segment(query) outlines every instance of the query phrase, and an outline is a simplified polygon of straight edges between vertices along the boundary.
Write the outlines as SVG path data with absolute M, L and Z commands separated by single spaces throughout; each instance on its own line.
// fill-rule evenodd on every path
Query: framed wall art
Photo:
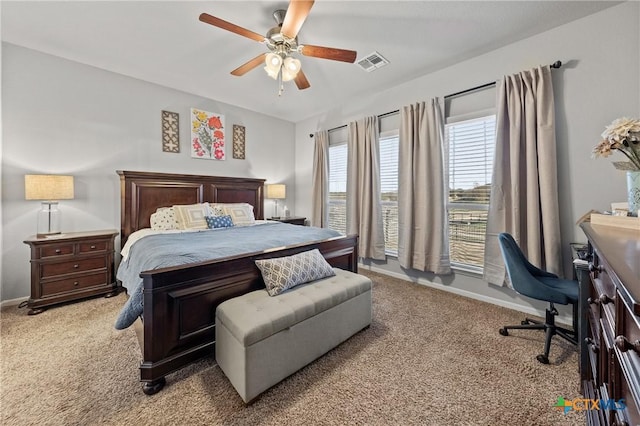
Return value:
M 180 152 L 179 132 L 179 114 L 174 112 L 164 111 L 161 112 L 162 136 L 162 148 L 163 152 L 178 153 Z
M 245 159 L 245 128 L 244 126 L 233 124 L 233 159 Z
M 191 157 L 197 158 L 221 160 L 225 160 L 225 137 L 224 116 L 220 114 L 205 111 L 194 108 L 191 108 Z

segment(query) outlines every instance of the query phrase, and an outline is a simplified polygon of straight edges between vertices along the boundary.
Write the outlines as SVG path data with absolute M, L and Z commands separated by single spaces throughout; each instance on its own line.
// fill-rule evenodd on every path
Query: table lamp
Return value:
M 25 175 L 25 200 L 42 200 L 42 209 L 38 212 L 37 233 L 37 237 L 45 237 L 61 233 L 60 228 L 60 212 L 58 209 L 58 200 L 70 199 L 74 199 L 74 183 L 73 176 L 55 175 Z
M 286 184 L 270 184 L 266 186 L 266 199 L 275 199 L 275 215 L 271 218 L 275 219 L 279 219 L 278 212 L 278 199 L 286 199 Z

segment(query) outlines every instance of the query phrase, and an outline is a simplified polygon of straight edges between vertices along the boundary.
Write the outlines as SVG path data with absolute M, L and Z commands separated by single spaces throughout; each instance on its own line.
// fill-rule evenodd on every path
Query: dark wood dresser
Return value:
M 626 425 L 640 425 L 640 231 L 635 230 L 583 223 L 581 226 L 588 240 L 588 266 L 577 270 L 581 291 L 580 310 L 581 314 L 579 335 L 582 339 L 580 369 L 582 392 L 585 398 L 599 401 L 598 409 L 586 410 L 587 424 Z
M 65 233 L 45 238 L 30 237 L 23 242 L 31 247 L 31 296 L 27 303 L 30 310 L 27 314 L 32 315 L 42 312 L 47 306 L 102 294 L 109 296 L 117 294 L 118 289 L 114 276 L 114 240 L 118 232 L 114 230 Z

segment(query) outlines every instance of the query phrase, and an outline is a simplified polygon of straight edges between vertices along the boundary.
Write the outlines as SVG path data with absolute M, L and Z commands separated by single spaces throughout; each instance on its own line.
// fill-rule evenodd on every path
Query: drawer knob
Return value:
M 73 268 L 74 266 L 74 270 L 75 269 L 79 268 L 79 265 L 78 264 L 74 264 Z
M 92 249 L 96 249 L 96 246 L 95 245 L 91 245 L 90 248 L 90 249 L 94 250 Z
M 597 266 L 592 263 L 589 263 L 589 271 L 592 272 L 602 272 L 603 269 L 601 265 L 597 265 Z
M 56 249 L 55 252 L 57 254 L 61 253 L 61 249 Z
M 616 346 L 621 352 L 625 352 L 631 349 L 637 353 L 640 353 L 640 339 L 633 342 L 631 342 L 624 336 L 620 335 L 615 338 L 615 342 Z
M 590 297 L 586 301 L 590 304 L 601 305 L 605 305 L 609 303 L 612 303 L 614 300 L 607 295 L 605 294 L 601 294 L 598 298 L 594 299 Z
M 78 280 L 77 282 L 76 280 L 73 284 L 74 286 L 78 286 L 79 284 Z
M 600 304 L 605 305 L 613 302 L 613 299 L 609 297 L 609 296 L 605 294 L 601 294 L 598 300 Z

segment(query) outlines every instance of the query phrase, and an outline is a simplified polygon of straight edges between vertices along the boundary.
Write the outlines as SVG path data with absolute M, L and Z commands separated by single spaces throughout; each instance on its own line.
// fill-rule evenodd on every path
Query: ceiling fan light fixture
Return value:
M 299 60 L 289 56 L 288 56 L 284 59 L 284 63 L 283 66 L 288 72 L 292 73 L 295 78 L 296 73 L 297 74 L 301 67 L 301 63 Z
M 282 58 L 281 56 L 277 54 L 272 52 L 272 53 L 267 54 L 265 58 L 265 62 L 267 67 L 274 70 L 278 70 L 281 66 L 283 62 Z
M 293 80 L 296 76 L 297 73 L 293 73 L 283 67 L 282 70 L 282 81 L 289 81 Z
M 279 74 L 279 67 L 278 69 L 274 69 L 268 66 L 265 66 L 264 69 L 270 78 L 277 79 Z

